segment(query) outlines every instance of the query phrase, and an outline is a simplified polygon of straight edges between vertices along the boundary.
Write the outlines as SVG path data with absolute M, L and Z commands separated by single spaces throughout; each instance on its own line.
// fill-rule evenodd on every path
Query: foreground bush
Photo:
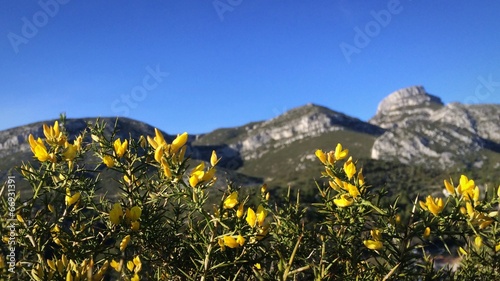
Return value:
M 169 144 L 157 129 L 154 136 L 144 136 L 139 139 L 121 139 L 104 133 L 105 124 L 96 123 L 71 140 L 57 122 L 52 126 L 43 125 L 45 139 L 28 138 L 35 160 L 21 165 L 20 171 L 33 189 L 33 197 L 21 203 L 19 196 L 7 196 L 9 182 L 4 186 L 2 197 L 2 238 L 0 264 L 0 278 L 17 280 L 463 280 L 498 280 L 500 276 L 500 233 L 497 213 L 500 192 L 484 192 L 463 174 L 456 184 L 449 180 L 443 182 L 448 197 L 422 196 L 416 199 L 411 214 L 405 217 L 397 207 L 397 199 L 391 204 L 381 203 L 386 193 L 383 189 L 372 187 L 365 181 L 362 170 L 339 143 L 331 152 L 315 151 L 323 167 L 322 175 L 328 184 L 317 184 L 317 202 L 311 205 L 301 204 L 299 194 L 287 194 L 281 205 L 273 204 L 265 185 L 254 196 L 232 184 L 227 184 L 222 192 L 217 191 L 216 167 L 220 159 L 213 151 L 209 163 L 202 162 L 194 167 L 186 155 L 187 133 L 181 134 Z M 120 192 L 115 195 L 99 193 L 99 187 L 113 179 Z M 461 264 L 457 267 L 437 264 L 442 257 L 451 257 Z M 216 205 L 208 196 L 218 195 Z

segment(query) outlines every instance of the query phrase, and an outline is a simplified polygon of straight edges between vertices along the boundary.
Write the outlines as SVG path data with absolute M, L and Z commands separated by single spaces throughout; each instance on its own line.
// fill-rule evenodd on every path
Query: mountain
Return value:
M 444 104 L 439 97 L 430 94 L 421 86 L 413 86 L 393 92 L 381 101 L 373 118 L 366 122 L 319 105 L 309 104 L 291 110 L 270 120 L 249 123 L 238 127 L 218 129 L 205 134 L 190 136 L 188 143 L 188 153 L 196 161 L 209 161 L 210 153 L 214 149 L 221 157 L 219 178 L 231 180 L 242 186 L 252 186 L 266 182 L 271 187 L 279 188 L 294 187 L 307 188 L 310 196 L 314 196 L 314 180 L 319 180 L 321 167 L 313 154 L 316 149 L 332 150 L 339 142 L 349 149 L 351 154 L 364 169 L 366 176 L 374 186 L 385 186 L 395 193 L 402 190 L 419 192 L 424 187 L 439 191 L 442 179 L 465 170 L 470 171 L 474 176 L 495 182 L 494 175 L 500 171 L 500 105 L 491 104 L 471 105 L 456 103 Z M 43 138 L 42 123 L 53 124 L 53 120 L 18 127 L 0 132 L 0 178 L 4 178 L 10 169 L 24 161 L 33 159 L 27 140 L 29 134 Z M 129 136 L 137 138 L 142 135 L 154 135 L 154 128 L 147 124 L 127 118 L 100 118 L 109 125 L 107 129 L 109 135 L 116 122 L 117 137 L 125 138 Z M 87 122 L 95 122 L 95 118 L 69 119 L 64 124 L 71 138 L 85 128 Z M 175 137 L 164 132 L 166 139 L 170 141 Z
M 494 161 L 493 165 L 498 165 L 498 154 L 500 150 L 500 105 L 468 105 L 457 103 L 452 103 L 444 105 L 438 97 L 428 94 L 422 86 L 416 86 L 394 92 L 381 101 L 374 117 L 369 120 L 370 123 L 387 129 L 374 143 L 371 154 L 372 159 L 384 159 L 395 160 L 405 163 L 411 163 L 431 165 L 442 168 L 458 165 L 469 167 L 482 167 L 485 161 Z

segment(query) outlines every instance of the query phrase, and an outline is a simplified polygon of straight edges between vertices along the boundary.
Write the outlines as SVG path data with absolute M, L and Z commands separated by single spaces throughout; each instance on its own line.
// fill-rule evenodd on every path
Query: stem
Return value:
M 289 260 L 288 264 L 285 269 L 282 280 L 286 280 L 290 274 L 296 273 L 296 271 L 289 272 L 291 268 L 293 261 L 299 246 L 303 235 L 300 235 L 295 246 L 291 256 Z M 300 271 L 304 270 L 306 269 L 303 269 Z
M 201 281 L 207 280 L 206 279 L 206 278 L 208 270 L 210 258 L 210 256 L 212 248 L 212 244 L 210 241 L 209 247 L 208 245 L 207 252 L 205 257 L 204 266 L 204 270 L 202 278 L 201 276 Z

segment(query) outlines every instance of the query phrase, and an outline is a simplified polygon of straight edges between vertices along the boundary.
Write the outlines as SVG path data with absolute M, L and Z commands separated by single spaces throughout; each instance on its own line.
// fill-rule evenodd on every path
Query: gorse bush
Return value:
M 22 201 L 18 194 L 14 202 L 2 194 L 3 218 L 15 217 L 15 221 L 3 219 L 1 225 L 2 237 L 0 267 L 0 278 L 16 280 L 500 280 L 500 233 L 498 219 L 500 188 L 494 192 L 482 192 L 474 181 L 462 175 L 456 185 L 451 179 L 443 181 L 447 196 L 437 197 L 423 195 L 415 200 L 411 214 L 403 216 L 395 198 L 390 204 L 382 203 L 387 193 L 384 189 L 371 187 L 364 177 L 361 169 L 339 143 L 331 152 L 315 151 L 323 168 L 322 175 L 328 184 L 317 184 L 316 203 L 302 204 L 299 194 L 286 194 L 279 205 L 271 198 L 265 184 L 252 195 L 231 183 L 221 185 L 216 178 L 217 163 L 221 160 L 213 151 L 209 163 L 202 162 L 195 166 L 186 156 L 188 133 L 180 134 L 169 144 L 157 129 L 154 136 L 142 136 L 138 139 L 121 139 L 104 133 L 105 124 L 98 122 L 91 124 L 71 141 L 64 128 L 56 122 L 51 126 L 43 125 L 44 139 L 28 136 L 34 160 L 19 167 L 20 173 L 32 188 L 33 197 Z M 116 195 L 99 191 L 103 184 L 109 184 L 111 178 L 119 191 Z M 442 257 L 454 258 L 459 266 L 437 264 Z M 222 191 L 216 190 L 216 186 L 225 186 Z

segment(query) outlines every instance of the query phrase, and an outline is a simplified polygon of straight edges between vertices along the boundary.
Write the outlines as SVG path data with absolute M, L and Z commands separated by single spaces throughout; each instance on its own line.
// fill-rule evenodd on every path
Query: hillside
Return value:
M 425 188 L 440 192 L 442 180 L 465 171 L 491 184 L 499 183 L 493 176 L 500 171 L 500 105 L 491 104 L 479 105 L 466 105 L 457 103 L 443 104 L 439 97 L 429 94 L 420 85 L 396 91 L 381 101 L 375 115 L 367 122 L 319 105 L 311 104 L 296 108 L 272 119 L 231 128 L 221 128 L 205 134 L 190 136 L 187 153 L 196 161 L 208 161 L 211 150 L 216 150 L 222 159 L 218 176 L 233 181 L 242 186 L 252 186 L 266 182 L 277 191 L 288 186 L 305 189 L 307 194 L 314 197 L 314 179 L 319 180 L 320 166 L 314 155 L 315 149 L 332 150 L 338 142 L 349 148 L 352 156 L 359 161 L 359 166 L 363 166 L 368 181 L 378 187 L 386 187 L 396 194 L 405 191 L 407 196 L 413 196 L 413 191 Z M 27 140 L 29 134 L 39 137 L 43 136 L 42 123 L 53 123 L 54 119 L 0 131 L 0 177 L 4 179 L 14 166 L 33 159 Z M 142 135 L 154 135 L 154 129 L 152 125 L 126 118 L 100 118 L 107 123 L 109 135 L 116 122 L 116 136 L 122 138 L 138 138 Z M 64 125 L 71 139 L 84 128 L 88 122 L 95 122 L 94 118 L 68 119 Z M 392 176 L 407 179 L 404 186 Z M 163 132 L 170 142 L 175 137 Z

